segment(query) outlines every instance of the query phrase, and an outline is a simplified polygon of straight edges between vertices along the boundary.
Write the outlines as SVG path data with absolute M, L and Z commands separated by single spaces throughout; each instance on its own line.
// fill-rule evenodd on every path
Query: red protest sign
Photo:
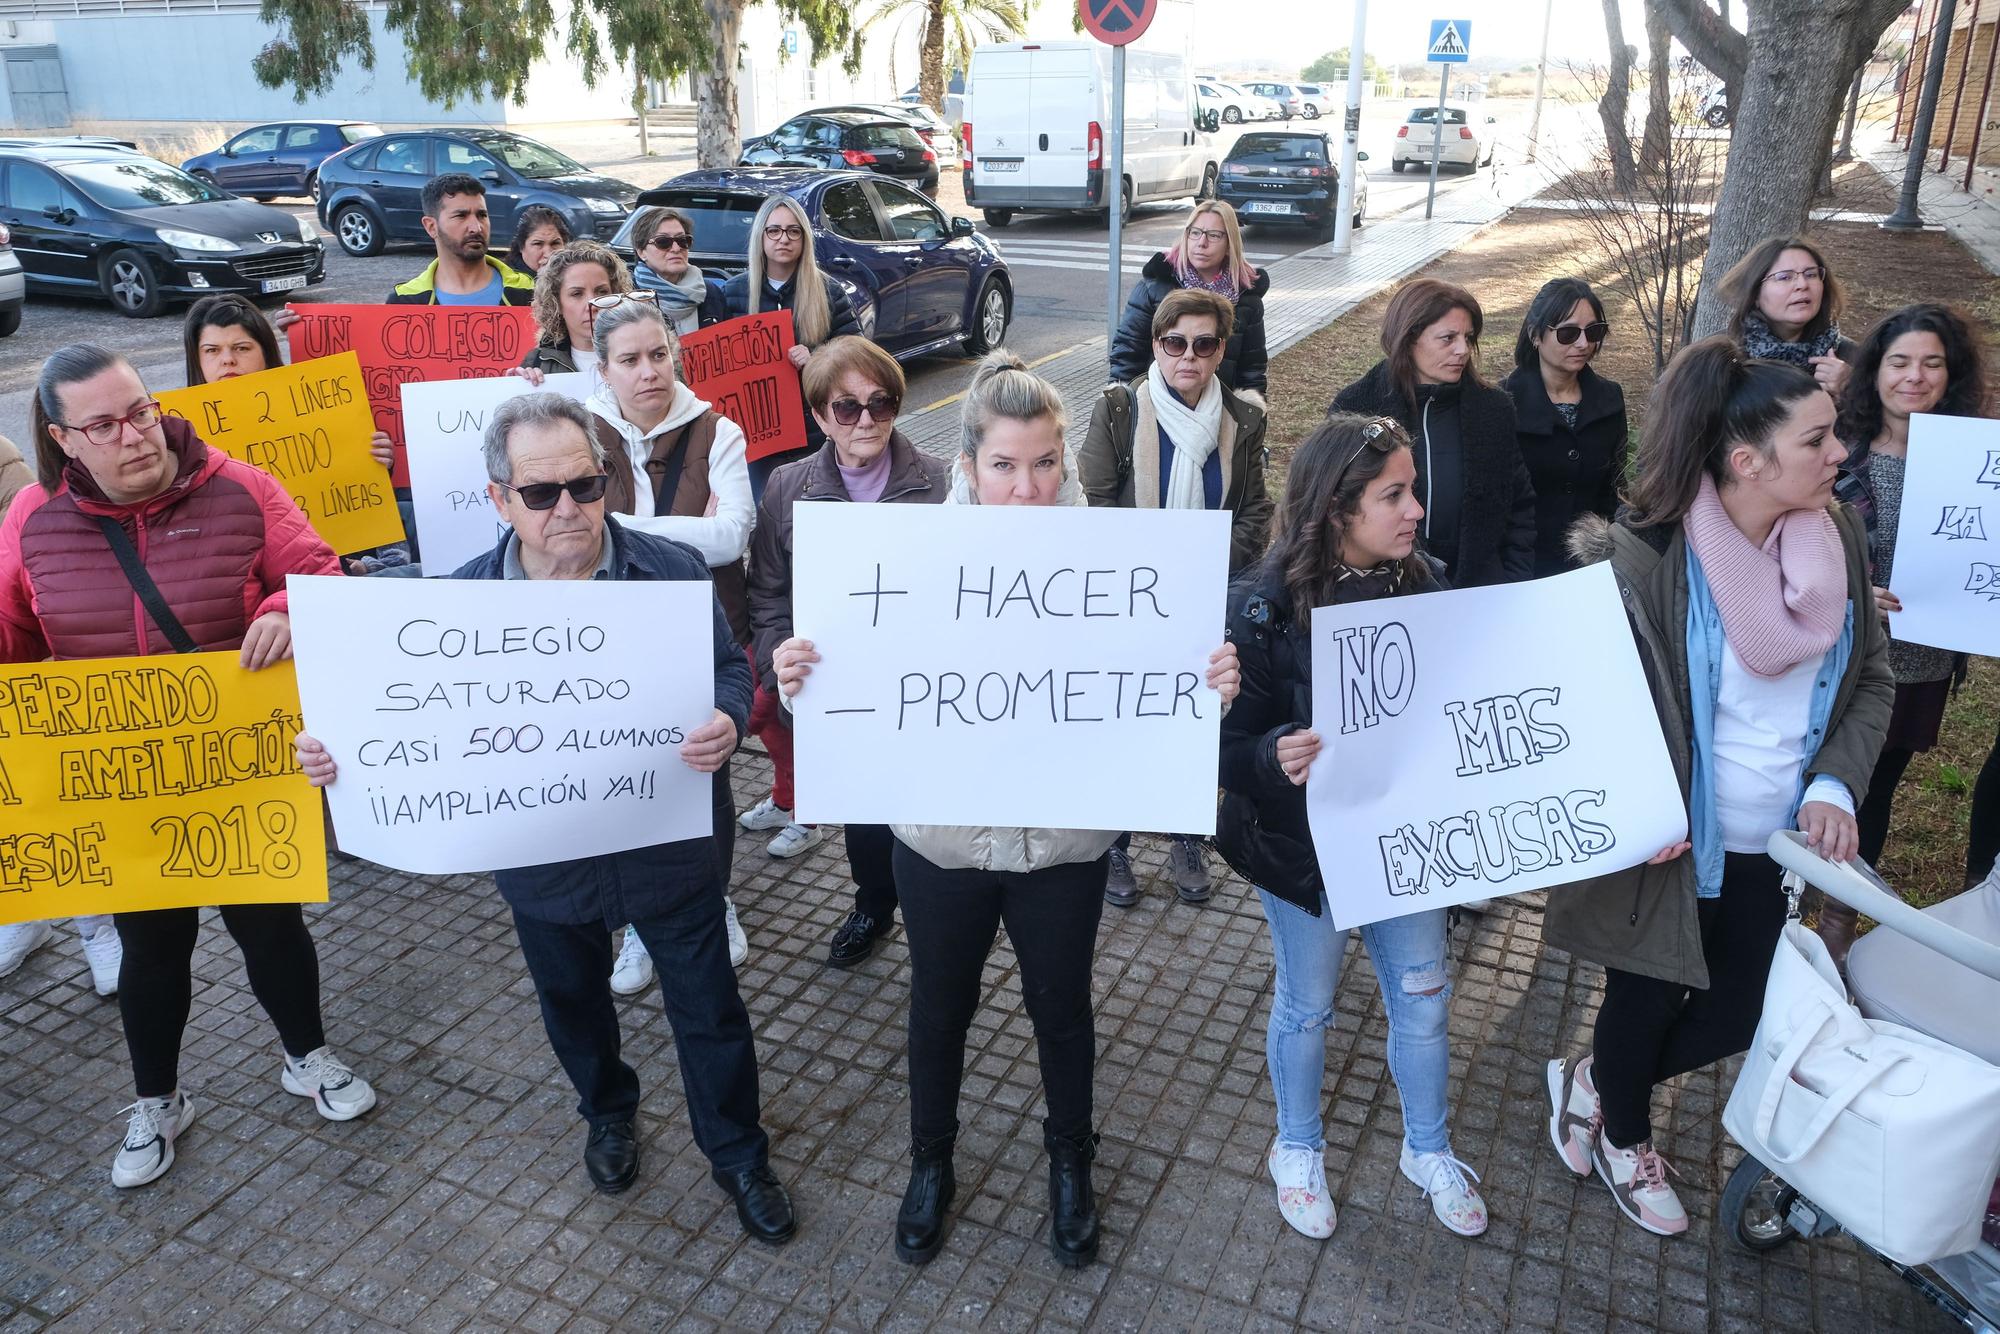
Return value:
M 389 435 L 397 447 L 391 481 L 398 487 L 408 487 L 409 477 L 403 446 L 400 387 L 403 383 L 496 377 L 519 364 L 538 338 L 531 311 L 522 307 L 311 304 L 291 307 L 300 317 L 287 331 L 294 363 L 351 350 L 358 355 L 375 426 Z
M 788 357 L 795 340 L 792 312 L 782 310 L 739 317 L 681 336 L 681 377 L 690 390 L 744 430 L 749 460 L 806 446 L 805 414 L 798 371 Z

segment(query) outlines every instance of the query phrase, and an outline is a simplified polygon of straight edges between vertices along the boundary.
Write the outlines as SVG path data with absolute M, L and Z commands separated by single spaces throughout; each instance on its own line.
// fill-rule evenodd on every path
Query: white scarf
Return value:
M 1198 403 L 1191 409 L 1171 391 L 1156 360 L 1148 367 L 1147 386 L 1156 419 L 1175 449 L 1166 490 L 1165 509 L 1206 509 L 1203 471 L 1208 460 L 1218 447 L 1224 407 L 1220 380 L 1212 376 Z M 1147 448 L 1147 442 L 1134 441 L 1134 448 Z

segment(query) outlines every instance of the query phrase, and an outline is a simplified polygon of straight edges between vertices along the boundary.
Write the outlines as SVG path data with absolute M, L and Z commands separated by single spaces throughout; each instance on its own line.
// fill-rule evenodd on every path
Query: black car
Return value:
M 230 192 L 266 201 L 277 196 L 318 198 L 318 170 L 325 159 L 351 145 L 384 133 L 373 123 L 354 121 L 289 121 L 256 126 L 237 135 L 217 149 L 183 161 L 181 168 Z
M 1328 134 L 1303 131 L 1265 131 L 1242 134 L 1221 163 L 1216 196 L 1232 205 L 1243 224 L 1301 224 L 1329 238 L 1335 231 L 1340 169 L 1332 154 Z M 1367 175 L 1356 170 L 1353 225 L 1361 226 L 1367 200 Z M 1357 152 L 1357 162 L 1366 162 L 1368 153 Z
M 271 207 L 235 197 L 172 166 L 107 141 L 0 139 L 0 216 L 25 271 L 30 292 L 104 295 L 121 314 L 140 318 L 158 313 L 165 301 L 229 290 L 261 297 L 325 281 L 325 248 L 313 223 Z
M 378 254 L 388 242 L 431 244 L 422 224 L 422 190 L 432 177 L 449 173 L 467 173 L 484 183 L 491 227 L 490 245 L 497 253 L 510 243 L 521 209 L 544 204 L 566 217 L 575 236 L 608 240 L 619 231 L 639 195 L 635 186 L 593 172 L 550 146 L 504 131 L 470 128 L 391 133 L 368 140 L 327 160 L 321 167 L 318 214 L 343 249 L 356 257 Z
M 862 169 L 906 182 L 933 196 L 940 180 L 937 156 L 907 119 L 860 111 L 811 111 L 794 117 L 767 135 L 746 140 L 738 165 L 818 168 L 832 170 Z

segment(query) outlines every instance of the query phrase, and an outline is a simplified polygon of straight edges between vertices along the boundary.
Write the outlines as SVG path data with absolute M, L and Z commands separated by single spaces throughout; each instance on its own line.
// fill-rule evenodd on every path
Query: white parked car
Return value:
M 1440 165 L 1461 166 L 1469 170 L 1493 161 L 1493 134 L 1488 128 L 1496 122 L 1487 116 L 1476 131 L 1473 116 L 1464 106 L 1444 106 L 1441 138 L 1436 139 Z M 1437 134 L 1439 108 L 1435 104 L 1413 108 L 1404 123 L 1398 129 L 1391 156 L 1391 170 L 1401 173 L 1409 165 L 1428 170 Z
M 1242 85 L 1247 92 L 1270 99 L 1280 106 L 1283 119 L 1288 120 L 1303 113 L 1303 103 L 1295 87 L 1287 83 L 1256 81 Z
M 1284 112 L 1278 103 L 1233 85 L 1217 81 L 1201 80 L 1196 84 L 1199 107 L 1204 112 L 1214 112 L 1222 122 L 1233 124 L 1250 121 L 1282 119 Z
M 1326 85 L 1307 83 L 1292 85 L 1299 96 L 1302 115 L 1307 119 L 1316 119 L 1323 115 L 1336 114 L 1341 108 L 1342 91 Z

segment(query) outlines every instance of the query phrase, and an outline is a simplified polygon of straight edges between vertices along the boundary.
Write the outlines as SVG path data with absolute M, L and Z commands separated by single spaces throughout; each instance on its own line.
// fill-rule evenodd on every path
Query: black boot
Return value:
M 1059 1264 L 1076 1269 L 1092 1262 L 1098 1253 L 1099 1227 L 1089 1168 L 1099 1138 L 1089 1131 L 1075 1138 L 1059 1137 L 1045 1132 L 1045 1145 L 1050 1155 L 1050 1175 L 1051 1249 Z
M 899 1259 L 914 1265 L 927 1264 L 941 1248 L 946 1211 L 956 1195 L 953 1156 L 955 1137 L 947 1136 L 926 1142 L 913 1141 L 911 1175 L 897 1219 L 895 1251 Z

